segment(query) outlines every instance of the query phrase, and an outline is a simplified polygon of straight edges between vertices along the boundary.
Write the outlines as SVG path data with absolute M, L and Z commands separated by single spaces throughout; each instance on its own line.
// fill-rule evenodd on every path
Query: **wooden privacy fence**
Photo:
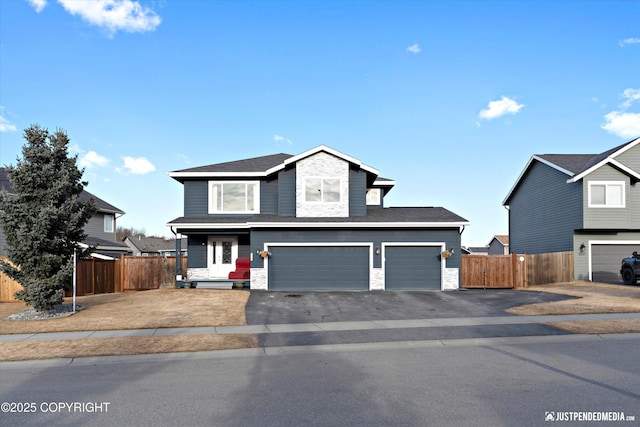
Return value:
M 77 296 L 128 291 L 155 289 L 165 286 L 173 286 L 175 282 L 176 257 L 148 257 L 124 256 L 119 259 L 113 260 L 84 259 L 78 260 L 76 272 L 77 276 L 76 291 Z M 23 288 L 19 284 L 0 272 L 0 302 L 15 301 L 14 294 Z M 187 272 L 187 256 L 182 256 L 182 271 Z M 71 297 L 72 291 L 66 291 L 64 296 Z
M 174 285 L 176 272 L 176 257 L 164 257 L 160 256 L 146 257 L 131 256 L 121 258 L 124 262 L 121 270 L 123 287 L 123 291 L 134 290 L 139 290 L 156 289 L 162 286 Z M 187 257 L 181 256 L 183 273 L 187 271 Z
M 467 288 L 521 288 L 526 286 L 526 259 L 516 254 L 509 255 L 493 255 L 489 256 L 469 255 L 462 255 L 461 276 L 461 286 Z
M 530 255 L 527 255 L 527 281 L 530 286 L 553 283 L 570 282 L 574 280 L 574 253 L 570 251 L 568 252 L 560 252 Z
M 519 288 L 550 283 L 567 282 L 573 281 L 573 252 L 559 252 L 555 253 L 528 255 L 522 254 L 480 256 L 476 255 L 463 255 L 461 267 L 461 286 L 465 288 Z

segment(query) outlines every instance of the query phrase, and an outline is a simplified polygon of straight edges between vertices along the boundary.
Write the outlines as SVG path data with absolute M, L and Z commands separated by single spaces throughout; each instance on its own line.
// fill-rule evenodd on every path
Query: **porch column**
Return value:
M 181 243 L 182 237 L 180 233 L 177 233 L 176 236 L 176 288 L 180 288 L 184 287 L 182 272 L 181 251 Z

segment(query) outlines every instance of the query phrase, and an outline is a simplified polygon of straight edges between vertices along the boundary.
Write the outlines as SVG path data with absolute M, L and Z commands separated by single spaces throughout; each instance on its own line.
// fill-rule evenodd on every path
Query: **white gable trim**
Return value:
M 279 165 L 267 171 L 268 173 L 272 173 L 300 160 L 322 151 L 326 152 L 360 167 L 360 168 L 377 176 L 380 172 L 378 170 L 363 163 L 357 159 L 324 145 L 321 145 L 289 158 L 284 161 L 282 165 Z
M 571 177 L 573 173 L 549 161 L 544 159 L 537 155 L 533 155 L 529 160 L 525 167 L 522 171 L 509 191 L 502 203 L 504 206 L 510 198 L 522 179 L 526 174 L 533 163 L 535 161 L 542 163 L 567 175 Z
M 617 167 L 621 167 L 625 172 L 629 171 L 632 172 L 632 176 L 636 177 L 640 176 L 635 172 L 620 163 L 614 160 L 617 156 L 636 146 L 640 141 L 640 137 L 627 144 L 619 150 L 613 153 L 595 165 L 568 180 L 567 183 L 575 182 L 579 181 L 585 176 L 604 165 L 604 164 L 611 163 Z

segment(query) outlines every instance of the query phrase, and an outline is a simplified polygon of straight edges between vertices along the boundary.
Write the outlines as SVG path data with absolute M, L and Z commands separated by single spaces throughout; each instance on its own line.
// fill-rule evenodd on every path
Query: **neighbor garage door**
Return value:
M 362 246 L 329 246 L 273 247 L 268 248 L 271 255 L 268 260 L 269 280 L 268 286 L 270 290 L 369 290 L 369 257 L 370 248 Z
M 622 259 L 630 257 L 633 251 L 640 251 L 640 245 L 622 244 L 594 244 L 591 246 L 592 250 L 592 281 L 596 282 L 613 283 L 621 283 L 620 268 Z
M 390 290 L 441 290 L 441 260 L 440 256 L 441 248 L 437 246 L 385 246 L 385 289 Z

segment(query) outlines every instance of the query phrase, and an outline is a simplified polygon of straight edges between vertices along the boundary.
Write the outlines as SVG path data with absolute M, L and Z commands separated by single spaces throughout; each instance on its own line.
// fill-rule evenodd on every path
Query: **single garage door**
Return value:
M 434 246 L 386 246 L 385 251 L 385 289 L 390 290 L 441 290 L 441 260 L 440 256 L 441 248 Z
M 622 244 L 592 244 L 592 281 L 596 282 L 611 283 L 622 283 L 620 272 L 621 260 L 630 256 L 634 250 L 640 252 L 640 245 Z
M 361 246 L 319 246 L 305 247 L 269 247 L 271 255 L 268 260 L 269 290 L 369 290 L 369 257 L 370 248 Z

